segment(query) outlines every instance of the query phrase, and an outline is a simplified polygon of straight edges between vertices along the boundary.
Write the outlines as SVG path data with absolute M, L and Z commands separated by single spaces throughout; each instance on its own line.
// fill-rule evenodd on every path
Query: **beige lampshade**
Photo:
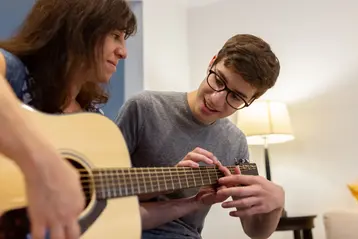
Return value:
M 285 104 L 281 102 L 269 101 L 257 101 L 248 107 L 238 111 L 237 118 L 237 126 L 245 133 L 249 145 L 260 145 L 280 143 L 286 142 L 294 139 L 294 137 L 291 125 L 289 114 L 287 108 Z

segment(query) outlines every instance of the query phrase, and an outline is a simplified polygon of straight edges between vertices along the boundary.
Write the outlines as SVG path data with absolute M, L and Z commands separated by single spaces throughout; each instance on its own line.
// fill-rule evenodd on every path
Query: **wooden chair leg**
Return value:
M 305 230 L 303 230 L 303 239 L 313 239 L 312 231 L 309 229 Z
M 294 239 L 302 239 L 301 232 L 300 230 L 294 230 L 293 234 L 294 232 Z

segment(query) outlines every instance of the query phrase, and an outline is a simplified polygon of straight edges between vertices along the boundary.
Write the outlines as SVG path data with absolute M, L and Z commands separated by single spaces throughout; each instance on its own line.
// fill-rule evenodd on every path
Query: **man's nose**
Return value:
M 223 107 L 225 105 L 226 101 L 227 91 L 225 90 L 218 92 L 213 92 L 211 99 L 213 101 L 210 103 L 214 104 L 215 107 Z

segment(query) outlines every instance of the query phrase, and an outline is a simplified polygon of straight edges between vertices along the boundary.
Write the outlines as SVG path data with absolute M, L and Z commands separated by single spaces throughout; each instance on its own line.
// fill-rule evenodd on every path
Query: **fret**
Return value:
M 106 198 L 105 181 L 104 173 L 102 172 L 100 172 L 100 175 L 102 183 L 102 190 L 103 198 Z
M 118 196 L 117 189 L 118 191 L 117 186 L 117 185 L 115 173 L 115 170 L 111 170 L 111 185 L 113 197 L 117 197 Z
M 149 168 L 147 168 L 147 175 L 148 175 L 151 187 L 151 191 L 154 192 L 153 181 L 152 180 L 152 176 L 150 172 Z
M 183 172 L 186 180 L 187 186 L 189 188 L 188 176 L 187 178 L 186 169 L 185 168 L 181 170 L 183 174 Z M 183 171 L 184 171 L 184 172 Z
M 197 186 L 195 177 L 193 168 L 190 168 L 193 176 L 194 184 L 196 186 Z
M 126 177 L 124 169 L 121 169 L 122 175 L 124 179 L 124 183 L 125 195 L 126 195 L 130 194 L 128 192 L 128 187 L 126 183 L 126 181 L 127 177 Z
M 210 184 L 212 184 L 210 172 L 209 171 L 209 167 L 206 167 L 206 172 L 207 172 Z
M 121 174 L 120 170 L 116 170 L 118 179 L 118 185 L 119 191 L 119 195 L 122 196 L 124 195 L 123 190 L 123 186 L 125 186 L 125 182 L 122 182 L 123 175 Z
M 203 186 L 204 184 L 203 178 L 201 173 L 201 169 L 200 168 L 198 169 L 202 183 Z
M 94 191 L 96 195 L 97 198 L 99 199 L 101 197 L 100 184 L 100 179 L 98 174 L 97 176 L 94 170 L 93 173 L 91 176 L 93 177 Z M 82 181 L 82 178 L 81 179 Z
M 157 178 L 157 188 L 160 189 L 160 184 L 159 181 L 160 183 L 159 176 L 159 171 L 158 173 L 157 169 L 155 169 L 155 174 Z
M 113 196 L 114 198 L 114 192 L 112 192 L 113 188 L 112 181 L 112 174 L 110 170 L 109 170 L 105 173 L 107 173 L 106 177 L 107 175 L 108 185 L 107 190 L 109 191 L 111 199 Z
M 130 190 L 131 188 L 130 194 L 134 193 L 134 186 L 131 173 L 130 169 L 125 170 L 127 171 L 129 177 L 130 183 Z
M 139 193 L 141 193 L 141 185 L 140 187 L 141 183 L 140 185 L 138 178 L 138 173 L 136 171 L 132 171 L 134 174 L 137 182 L 136 189 L 137 187 L 137 191 L 136 192 L 135 187 L 133 191 L 134 194 Z
M 108 173 L 108 171 L 105 171 L 104 173 L 105 181 L 105 185 L 106 183 L 105 188 L 105 189 L 107 193 L 107 197 L 111 198 L 112 197 L 110 189 L 110 181 Z
M 176 167 L 176 172 L 178 177 L 179 187 L 182 188 L 181 180 L 180 176 L 179 172 L 180 174 L 178 167 Z
M 102 188 L 105 196 L 104 197 L 104 198 L 108 197 L 107 184 L 107 179 L 104 171 L 102 171 L 101 174 L 103 178 L 102 185 L 103 183 L 103 187 Z
M 165 185 L 165 189 L 167 192 L 168 189 L 166 181 L 166 179 L 164 171 L 164 167 L 160 168 L 162 169 L 163 176 L 163 180 Z
M 173 178 L 172 177 L 171 171 L 172 170 L 168 169 L 171 180 L 172 184 L 172 190 L 175 189 L 174 182 Z
M 144 186 L 144 193 L 147 193 L 148 192 L 147 187 L 147 180 L 144 179 L 146 178 L 145 175 L 144 168 L 139 168 L 138 171 L 138 175 L 141 175 L 141 180 L 138 181 L 140 181 L 139 185 L 145 185 Z M 142 190 L 141 186 L 139 186 L 141 191 L 141 188 Z M 148 176 L 150 176 L 149 173 Z
M 188 179 L 189 174 L 187 174 L 187 169 L 185 168 L 181 168 L 180 170 L 182 175 L 183 173 L 186 181 L 186 185 L 189 189 L 190 185 L 189 183 L 190 179 L 191 178 Z
M 107 190 L 109 194 L 109 197 L 112 198 L 114 197 L 114 192 L 111 191 L 115 188 L 113 188 L 112 179 L 112 172 L 109 170 L 107 170 L 106 173 L 107 182 L 108 182 L 107 186 Z
M 117 177 L 116 176 L 116 172 L 115 170 L 111 170 L 112 172 L 112 181 L 111 186 L 113 190 L 114 197 L 118 197 L 119 196 L 118 181 Z
M 102 172 L 100 171 L 97 172 L 99 173 L 94 173 L 97 171 L 93 172 L 94 177 L 95 181 L 95 186 L 97 186 L 96 189 L 96 193 L 99 198 L 104 198 L 102 199 L 106 198 L 106 194 L 105 193 L 103 180 L 102 176 Z M 96 179 L 97 177 L 97 181 Z
M 105 175 L 106 177 L 107 185 L 106 189 L 110 198 L 112 197 L 111 184 L 111 178 L 110 178 L 111 176 L 110 171 L 106 171 Z

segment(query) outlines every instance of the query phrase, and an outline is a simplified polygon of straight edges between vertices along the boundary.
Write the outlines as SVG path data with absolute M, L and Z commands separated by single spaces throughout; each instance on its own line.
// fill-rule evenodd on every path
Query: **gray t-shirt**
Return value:
M 187 100 L 187 93 L 177 92 L 166 92 L 144 91 L 129 99 L 122 107 L 115 121 L 123 134 L 131 157 L 133 167 L 173 166 L 183 159 L 187 153 L 198 147 L 205 149 L 213 153 L 223 165 L 231 166 L 241 159 L 249 160 L 248 148 L 245 136 L 238 128 L 227 119 L 221 119 L 210 125 L 205 125 L 196 120 L 193 116 Z M 186 238 L 201 238 L 201 234 L 206 215 L 209 211 L 210 207 L 201 210 L 160 226 L 156 229 L 142 231 L 142 239 L 161 238 L 181 239 Z M 158 197 L 153 200 L 167 200 L 173 198 L 189 197 L 195 195 L 199 189 L 187 189 Z

